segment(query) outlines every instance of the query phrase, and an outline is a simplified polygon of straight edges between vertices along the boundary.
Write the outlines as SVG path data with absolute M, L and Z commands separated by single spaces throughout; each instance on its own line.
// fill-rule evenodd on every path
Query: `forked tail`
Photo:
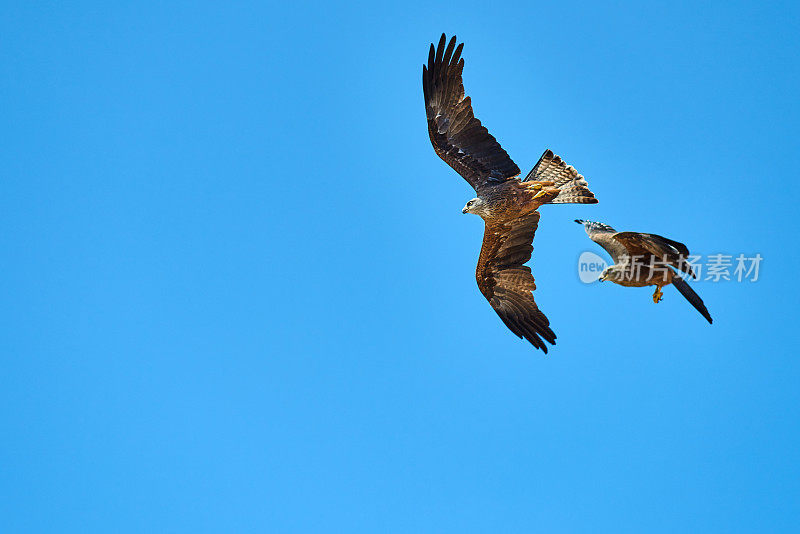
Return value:
M 586 180 L 572 166 L 568 165 L 558 156 L 548 149 L 544 153 L 538 162 L 523 181 L 549 181 L 554 182 L 554 186 L 560 189 L 559 195 L 549 202 L 550 204 L 565 203 L 592 204 L 598 202 L 594 195 L 589 189 Z
M 694 308 L 698 310 L 711 325 L 713 321 L 707 309 L 699 295 L 690 287 L 688 283 L 679 276 L 674 276 L 672 283 L 678 290 L 690 303 Z

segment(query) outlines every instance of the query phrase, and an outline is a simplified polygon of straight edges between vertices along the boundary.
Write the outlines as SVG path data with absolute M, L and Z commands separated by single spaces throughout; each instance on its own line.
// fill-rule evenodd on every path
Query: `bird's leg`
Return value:
M 554 186 L 554 182 L 550 181 L 537 181 L 533 182 L 526 182 L 525 184 L 530 190 L 537 191 L 533 198 L 534 200 L 544 196 L 550 192 L 545 188 L 550 188 Z M 558 190 L 556 188 L 555 193 L 558 194 Z
M 661 287 L 657 285 L 655 291 L 653 295 L 653 299 L 654 303 L 658 303 L 662 300 L 663 292 L 661 291 Z
M 529 187 L 536 191 L 540 190 L 544 187 L 547 186 L 551 186 L 555 185 L 554 182 L 550 181 L 534 181 L 536 182 L 531 182 L 531 184 Z

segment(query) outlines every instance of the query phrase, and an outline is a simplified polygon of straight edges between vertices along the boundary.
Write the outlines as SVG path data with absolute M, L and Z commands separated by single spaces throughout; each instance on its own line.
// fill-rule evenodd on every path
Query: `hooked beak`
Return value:
M 467 207 L 465 206 L 462 210 L 462 214 L 466 214 L 467 212 Z

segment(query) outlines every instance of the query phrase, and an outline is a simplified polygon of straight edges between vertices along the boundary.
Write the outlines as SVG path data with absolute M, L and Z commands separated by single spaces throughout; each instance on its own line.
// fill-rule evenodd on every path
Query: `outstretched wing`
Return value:
M 447 43 L 443 33 L 436 49 L 431 43 L 427 67 L 423 65 L 423 88 L 429 135 L 435 151 L 442 159 L 470 183 L 476 191 L 490 183 L 503 182 L 520 174 L 520 170 L 496 140 L 473 114 L 470 97 L 465 97 L 462 79 L 464 60 L 460 58 L 463 47 L 463 42 L 456 47 L 456 36 Z
M 696 278 L 695 274 L 688 263 L 689 250 L 684 244 L 671 240 L 655 234 L 632 232 L 620 232 L 613 235 L 614 239 L 625 246 L 629 251 L 629 255 L 645 255 L 652 254 L 658 260 L 664 261 L 669 265 L 686 273 Z
M 582 220 L 575 219 L 575 222 L 583 225 L 588 236 L 608 252 L 611 257 L 613 262 L 617 264 L 624 262 L 626 257 L 632 255 L 623 243 L 613 237 L 619 233 L 615 229 L 606 224 L 594 221 Z
M 506 223 L 487 223 L 476 273 L 478 287 L 500 318 L 512 332 L 547 353 L 547 348 L 543 339 L 555 345 L 556 334 L 550 328 L 548 319 L 539 309 L 531 293 L 536 287 L 530 267 L 524 265 L 531 257 L 533 248 L 532 243 L 540 215 L 535 211 L 527 215 Z

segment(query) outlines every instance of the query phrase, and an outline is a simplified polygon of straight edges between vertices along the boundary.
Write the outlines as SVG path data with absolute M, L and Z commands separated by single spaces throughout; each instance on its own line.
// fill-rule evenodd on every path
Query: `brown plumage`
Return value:
M 659 303 L 663 294 L 661 287 L 672 284 L 709 323 L 713 321 L 704 303 L 697 293 L 673 269 L 679 270 L 695 278 L 697 277 L 689 264 L 689 251 L 685 244 L 654 234 L 634 232 L 619 232 L 606 224 L 592 221 L 576 220 L 575 222 L 583 225 L 589 237 L 607 251 L 611 256 L 614 264 L 604 270 L 599 277 L 600 281 L 609 280 L 622 286 L 633 287 L 656 286 L 652 301 Z
M 593 203 L 597 201 L 583 177 L 548 149 L 524 180 L 519 179 L 520 170 L 497 141 L 473 114 L 470 98 L 465 96 L 462 79 L 464 61 L 461 57 L 463 43 L 456 46 L 456 36 L 448 42 L 443 33 L 437 47 L 431 44 L 427 65 L 423 65 L 423 87 L 429 135 L 436 153 L 474 188 L 478 196 L 467 203 L 462 212 L 480 215 L 485 220 L 485 231 L 476 273 L 478 287 L 500 318 L 513 333 L 546 352 L 544 340 L 554 345 L 556 337 L 547 318 L 539 309 L 531 292 L 536 288 L 530 267 L 523 265 L 531 259 L 533 238 L 540 218 L 537 208 L 546 203 Z

